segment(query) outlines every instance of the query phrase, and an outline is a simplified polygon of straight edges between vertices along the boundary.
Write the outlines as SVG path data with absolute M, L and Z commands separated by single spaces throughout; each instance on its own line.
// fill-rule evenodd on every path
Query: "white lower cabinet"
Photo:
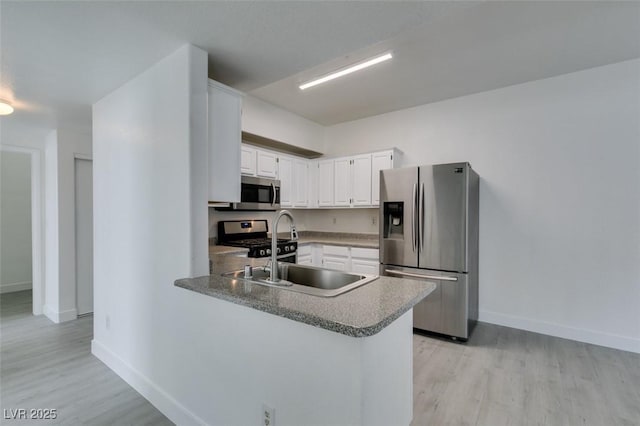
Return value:
M 347 272 L 352 272 L 360 274 L 375 275 L 379 275 L 378 249 L 359 248 L 353 247 L 311 244 L 298 247 L 298 263 L 310 265 Z
M 350 270 L 349 263 L 349 259 L 343 257 L 323 255 L 322 266 L 328 269 L 337 270 L 347 272 Z
M 355 273 L 377 275 L 379 274 L 379 249 L 357 248 L 353 247 L 351 250 L 351 271 Z
M 351 268 L 349 254 L 349 247 L 322 245 L 322 265 L 324 268 L 338 270 L 348 272 Z
M 297 264 L 315 266 L 347 272 L 370 275 L 379 275 L 379 249 L 326 245 L 305 243 L 298 246 L 297 255 Z
M 359 259 L 351 259 L 351 272 L 360 274 L 379 275 L 379 266 L 380 266 L 378 261 Z
M 313 266 L 313 261 L 312 248 L 310 244 L 306 244 L 304 245 L 299 245 L 297 251 L 297 263 L 303 265 L 308 265 Z

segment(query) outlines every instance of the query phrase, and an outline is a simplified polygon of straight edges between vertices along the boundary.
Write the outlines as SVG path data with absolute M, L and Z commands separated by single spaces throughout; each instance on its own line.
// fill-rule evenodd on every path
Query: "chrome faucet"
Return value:
M 291 237 L 292 240 L 297 240 L 297 233 L 293 216 L 288 210 L 280 210 L 276 215 L 272 222 L 271 263 L 270 272 L 270 276 L 269 281 L 273 284 L 277 283 L 280 281 L 278 277 L 278 265 L 277 261 L 278 257 L 277 248 L 277 233 L 279 221 L 282 216 L 288 216 L 291 223 L 290 227 Z

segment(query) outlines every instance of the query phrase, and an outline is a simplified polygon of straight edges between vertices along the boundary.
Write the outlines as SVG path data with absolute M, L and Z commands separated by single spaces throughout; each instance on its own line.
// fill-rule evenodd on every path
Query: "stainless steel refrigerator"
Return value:
M 414 328 L 466 340 L 477 322 L 478 314 L 478 248 L 479 178 L 468 163 L 454 163 L 385 170 L 380 173 L 380 250 L 381 274 L 391 276 L 430 281 L 436 283 L 437 289 L 423 301 L 414 307 Z

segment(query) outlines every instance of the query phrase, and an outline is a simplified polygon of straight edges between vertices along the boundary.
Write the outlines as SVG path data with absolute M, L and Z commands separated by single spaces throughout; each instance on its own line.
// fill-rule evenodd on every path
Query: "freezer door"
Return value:
M 380 171 L 380 206 L 379 210 L 380 218 L 379 222 L 380 230 L 380 261 L 387 264 L 411 266 L 416 267 L 418 262 L 417 210 L 418 190 L 418 167 L 384 170 Z
M 393 277 L 428 281 L 436 284 L 436 289 L 421 302 L 413 307 L 413 327 L 420 330 L 438 333 L 462 339 L 468 339 L 471 329 L 475 323 L 475 319 L 469 317 L 469 290 L 468 275 L 464 274 L 411 268 L 404 268 L 385 265 L 381 265 L 381 274 Z
M 418 215 L 419 229 L 419 257 L 418 266 L 422 268 L 460 272 L 467 272 L 466 240 L 467 230 L 467 204 L 469 163 L 453 163 L 430 166 L 420 166 L 419 171 L 419 211 Z

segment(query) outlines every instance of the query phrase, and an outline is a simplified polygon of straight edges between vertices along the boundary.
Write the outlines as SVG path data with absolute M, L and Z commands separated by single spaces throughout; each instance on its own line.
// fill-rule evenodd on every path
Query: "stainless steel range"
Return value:
M 222 245 L 249 248 L 248 257 L 257 258 L 270 257 L 272 253 L 271 246 L 271 239 L 267 238 L 268 228 L 268 224 L 267 220 L 242 220 L 238 221 L 218 221 L 218 244 Z M 277 250 L 279 256 L 283 255 L 277 260 L 292 263 L 296 263 L 297 259 L 297 242 L 286 239 L 278 239 Z

